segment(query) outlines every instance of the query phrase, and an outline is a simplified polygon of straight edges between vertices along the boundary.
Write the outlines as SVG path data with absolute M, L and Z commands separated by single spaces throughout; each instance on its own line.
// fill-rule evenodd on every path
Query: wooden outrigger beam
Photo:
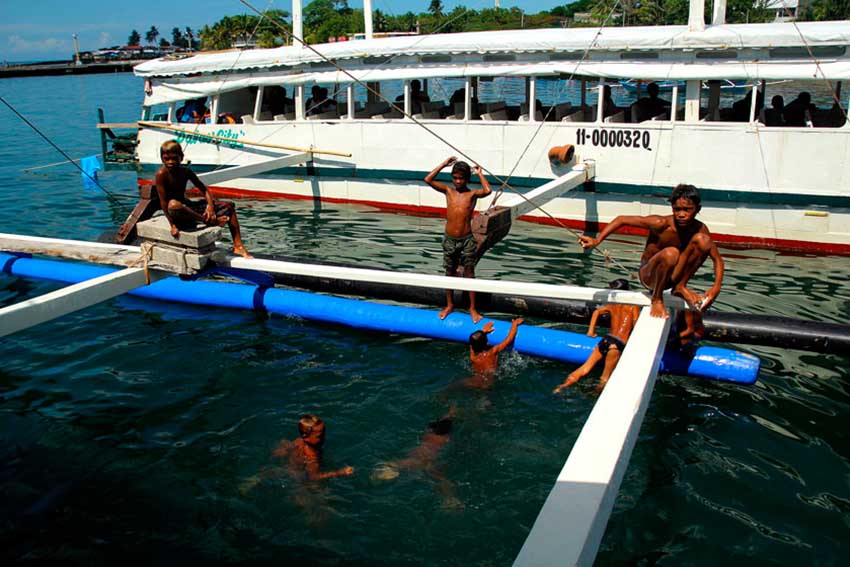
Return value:
M 522 196 L 518 195 L 509 195 L 501 205 L 511 210 L 511 219 L 514 220 L 521 216 L 529 213 L 538 208 L 542 207 L 548 202 L 578 187 L 588 181 L 592 181 L 595 177 L 595 161 L 588 160 L 573 166 L 570 172 L 555 179 Z
M 559 476 L 514 563 L 514 567 L 562 565 L 592 566 L 632 453 L 651 396 L 664 347 L 670 328 L 670 319 L 651 318 L 648 307 L 644 307 L 615 370 L 588 418 Z
M 5 336 L 115 297 L 146 284 L 148 280 L 154 281 L 171 274 L 155 270 L 149 270 L 147 275 L 144 268 L 127 268 L 120 271 L 110 273 L 97 278 L 76 284 L 0 309 L 0 336 Z
M 257 147 L 277 149 L 300 152 L 311 152 L 315 154 L 331 155 L 335 156 L 348 157 L 353 155 L 349 152 L 343 152 L 310 148 L 293 147 L 241 139 L 236 140 L 234 139 L 182 128 L 172 126 L 165 124 L 153 122 L 139 121 L 138 124 L 140 128 L 163 130 L 171 132 L 184 134 L 194 139 L 197 139 L 202 141 L 207 140 L 212 143 L 221 142 L 232 144 L 238 144 Z
M 301 163 L 305 163 L 312 160 L 312 152 L 309 151 L 286 155 L 257 163 L 227 168 L 197 175 L 205 184 L 212 185 L 239 178 L 275 170 L 279 168 Z M 139 188 L 140 199 L 118 231 L 115 237 L 115 242 L 121 245 L 135 238 L 135 228 L 137 223 L 149 219 L 160 207 L 157 195 L 151 186 L 147 185 Z
M 208 185 L 216 184 L 243 177 L 267 172 L 283 167 L 307 162 L 313 159 L 312 152 L 306 151 L 271 159 L 253 164 L 232 167 L 209 172 L 198 175 L 199 179 Z
M 514 220 L 537 209 L 542 209 L 545 204 L 561 195 L 578 187 L 588 181 L 592 181 L 595 176 L 595 162 L 590 160 L 572 166 L 571 171 L 523 195 L 513 194 L 506 198 L 502 205 L 493 207 L 472 218 L 473 234 L 478 246 L 477 253 L 479 257 L 508 234 Z

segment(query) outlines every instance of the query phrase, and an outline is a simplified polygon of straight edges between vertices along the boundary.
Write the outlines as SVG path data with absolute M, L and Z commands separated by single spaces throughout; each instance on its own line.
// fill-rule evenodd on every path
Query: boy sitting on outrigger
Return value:
M 444 265 L 446 276 L 457 276 L 458 265 L 463 265 L 463 278 L 474 278 L 474 270 L 477 259 L 477 245 L 473 237 L 471 223 L 477 199 L 485 197 L 491 193 L 491 188 L 480 167 L 476 165 L 473 171 L 478 175 L 482 188 L 474 191 L 468 187 L 472 170 L 466 162 L 458 161 L 456 157 L 449 157 L 426 176 L 425 182 L 446 196 L 447 208 L 445 233 L 443 241 Z M 451 186 L 435 180 L 439 172 L 447 166 L 453 166 L 451 172 L 453 184 Z M 444 320 L 454 309 L 453 290 L 446 290 L 447 305 L 438 315 Z M 477 323 L 482 319 L 482 315 L 477 312 L 475 304 L 475 292 L 469 291 L 470 311 L 472 322 Z
M 184 156 L 180 145 L 177 141 L 171 140 L 162 144 L 160 152 L 163 165 L 156 174 L 156 186 L 161 208 L 171 227 L 171 236 L 177 238 L 181 229 L 190 229 L 201 223 L 211 226 L 221 226 L 228 225 L 233 239 L 234 253 L 247 258 L 251 258 L 242 241 L 240 228 L 236 215 L 235 204 L 224 201 L 214 201 L 210 192 L 206 186 L 190 168 L 180 165 Z M 205 201 L 193 201 L 187 198 L 185 194 L 188 181 L 192 183 L 204 196 Z
M 724 263 L 706 225 L 695 218 L 701 207 L 701 198 L 696 186 L 681 183 L 673 189 L 670 200 L 674 214 L 663 216 L 659 215 L 639 216 L 618 216 L 595 238 L 588 236 L 579 236 L 583 249 L 592 249 L 621 227 L 627 226 L 645 229 L 649 231 L 639 270 L 640 281 L 651 291 L 651 316 L 668 319 L 669 315 L 664 306 L 662 294 L 665 289 L 672 289 L 673 294 L 681 297 L 697 310 L 684 312 L 685 328 L 679 332 L 679 339 L 684 343 L 700 337 L 703 328 L 701 315 L 714 301 L 720 292 L 724 271 Z M 686 287 L 689 280 L 710 255 L 714 268 L 714 284 L 703 294 L 699 294 Z

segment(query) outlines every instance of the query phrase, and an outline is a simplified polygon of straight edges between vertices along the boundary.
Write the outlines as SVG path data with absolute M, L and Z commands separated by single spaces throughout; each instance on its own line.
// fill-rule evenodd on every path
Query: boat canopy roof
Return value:
M 726 79 L 850 79 L 850 56 L 846 53 L 850 40 L 850 21 L 753 24 L 731 24 L 707 27 L 704 31 L 692 32 L 685 26 L 627 27 L 514 30 L 409 36 L 270 49 L 203 52 L 177 59 L 160 58 L 140 64 L 134 68 L 136 75 L 151 79 L 154 90 L 144 103 L 148 105 L 210 95 L 247 86 L 334 83 L 439 77 L 562 75 L 619 79 L 632 78 L 651 80 Z M 341 72 L 328 59 L 346 70 Z

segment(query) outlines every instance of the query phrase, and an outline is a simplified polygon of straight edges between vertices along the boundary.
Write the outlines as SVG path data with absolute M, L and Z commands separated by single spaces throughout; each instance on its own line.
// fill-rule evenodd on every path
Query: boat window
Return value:
M 479 117 L 483 120 L 497 121 L 502 120 L 517 120 L 520 115 L 521 105 L 526 102 L 526 88 L 525 77 L 480 77 L 478 84 L 478 90 L 477 105 L 473 104 L 473 118 Z
M 254 112 L 254 108 L 256 99 L 257 87 L 248 87 L 232 91 L 222 92 L 219 96 L 216 123 L 223 124 L 243 123 L 243 116 L 249 116 L 248 120 L 252 119 Z
M 554 53 L 549 55 L 549 61 L 571 61 L 580 60 L 584 57 L 584 53 L 579 51 L 573 52 L 566 52 Z
M 516 60 L 515 54 L 485 54 L 482 59 L 486 62 L 510 62 Z
M 384 65 L 388 64 L 392 62 L 392 56 L 374 56 L 370 57 L 364 57 L 362 60 L 364 65 Z
M 738 53 L 733 50 L 729 50 L 719 51 L 710 50 L 708 51 L 700 51 L 696 52 L 695 57 L 698 59 L 719 59 L 723 60 L 730 59 L 735 59 L 738 57 Z
M 177 102 L 175 106 L 175 111 L 172 120 L 178 123 L 187 123 L 194 124 L 209 123 L 209 110 L 210 102 L 207 97 L 198 97 L 200 98 L 190 99 L 185 101 Z
M 346 114 L 347 108 L 346 103 L 341 103 L 338 97 L 345 94 L 345 87 L 338 84 L 326 83 L 328 84 L 314 84 L 309 89 L 305 89 L 305 117 L 309 120 L 328 120 L 337 119 Z
M 637 60 L 658 59 L 660 55 L 656 52 L 642 51 L 628 51 L 620 54 L 620 59 L 627 60 Z
M 438 55 L 424 55 L 420 57 L 420 63 L 449 63 L 452 61 L 452 57 L 449 55 Z
M 577 122 L 592 121 L 595 117 L 595 101 L 592 108 L 589 104 L 582 106 L 581 92 L 582 88 L 582 81 L 575 79 L 571 79 L 567 76 L 553 77 L 536 77 L 536 97 L 540 102 L 537 109 L 542 111 L 542 116 L 546 121 L 565 122 Z M 588 90 L 592 86 L 588 84 Z
M 464 103 L 465 79 L 459 78 L 437 78 L 429 80 L 427 93 L 430 99 L 429 103 L 423 106 L 423 118 L 441 118 L 464 119 Z
M 811 54 L 808 48 L 802 47 L 784 47 L 774 48 L 769 51 L 770 57 L 777 58 L 811 58 L 813 55 L 815 58 L 832 57 L 839 57 L 845 55 L 846 50 L 846 46 L 829 46 L 811 47 Z
M 150 121 L 168 121 L 169 104 L 161 104 L 148 107 L 144 107 L 143 112 L 143 120 Z M 178 107 L 182 105 L 184 103 L 178 103 Z
M 369 82 L 369 86 L 378 93 L 370 92 L 360 85 L 355 86 L 355 118 L 360 119 L 402 118 L 403 114 L 391 106 L 391 103 L 403 109 L 404 91 L 404 83 L 400 80 Z
M 289 119 L 293 119 L 295 107 L 291 91 L 281 86 L 266 86 L 263 89 L 259 118 L 260 121 L 267 121 Z

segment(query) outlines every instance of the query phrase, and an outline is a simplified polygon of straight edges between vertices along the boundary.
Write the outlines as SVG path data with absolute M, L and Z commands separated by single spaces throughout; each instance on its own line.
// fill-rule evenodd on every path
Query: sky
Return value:
M 70 59 L 74 52 L 73 34 L 77 33 L 81 52 L 116 45 L 125 45 L 133 28 L 143 36 L 154 25 L 168 40 L 174 27 L 184 28 L 188 26 L 195 30 L 214 23 L 225 16 L 253 12 L 238 0 L 27 0 L 0 0 L 0 62 L 60 60 Z M 412 11 L 416 13 L 426 12 L 431 0 L 372 0 L 373 9 L 396 15 Z M 536 13 L 569 3 L 573 0 L 500 0 L 503 8 L 517 7 L 528 13 Z M 477 10 L 494 6 L 496 0 L 443 0 L 444 10 L 449 11 L 459 4 Z M 259 9 L 276 8 L 291 12 L 292 0 L 248 0 Z M 362 8 L 363 0 L 348 0 L 351 8 Z

